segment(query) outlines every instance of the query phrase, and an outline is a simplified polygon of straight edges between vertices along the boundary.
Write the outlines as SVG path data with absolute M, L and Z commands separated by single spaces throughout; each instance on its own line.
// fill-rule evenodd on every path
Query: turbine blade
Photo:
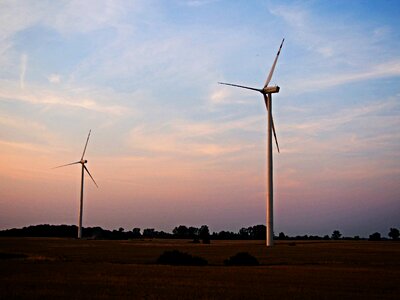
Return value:
M 54 169 L 59 168 L 67 166 L 77 164 L 81 162 L 79 161 L 77 162 L 75 162 L 63 165 L 51 168 Z
M 259 89 L 250 87 L 244 86 L 234 84 L 219 82 L 217 83 L 219 84 L 231 86 L 242 88 L 256 91 L 263 93 L 263 91 Z
M 278 152 L 279 153 L 280 153 L 280 149 L 278 144 L 277 137 L 275 129 L 274 122 L 272 116 L 271 117 L 272 129 L 274 136 Z M 267 98 L 269 97 L 265 94 L 264 95 L 264 99 L 267 111 L 268 110 L 269 110 Z
M 97 188 L 98 186 L 94 179 L 87 168 L 86 168 L 85 164 L 84 166 L 83 164 L 84 168 L 90 177 L 93 181 L 96 186 Z
M 272 66 L 269 74 L 265 83 L 264 88 L 266 88 L 270 82 L 274 71 L 275 69 L 276 64 L 282 47 L 284 40 L 285 39 L 283 39 L 280 46 L 276 56 L 274 62 Z
M 272 128 L 276 144 L 278 152 L 279 153 L 280 153 L 280 149 L 278 144 L 277 137 L 274 124 L 273 119 L 272 120 Z
M 92 130 L 90 130 L 88 135 L 86 143 L 84 149 L 81 159 L 82 161 L 87 147 L 87 146 L 91 131 Z

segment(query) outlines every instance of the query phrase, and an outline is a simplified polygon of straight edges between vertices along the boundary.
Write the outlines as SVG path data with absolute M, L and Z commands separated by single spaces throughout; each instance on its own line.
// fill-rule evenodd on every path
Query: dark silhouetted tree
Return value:
M 278 239 L 281 240 L 286 240 L 288 237 L 282 232 L 280 232 L 278 236 Z
M 187 227 L 183 225 L 179 225 L 181 226 L 176 227 L 173 229 L 173 233 L 174 237 L 185 239 L 194 239 L 198 240 L 199 230 L 198 228 L 194 227 Z
M 213 239 L 226 240 L 231 240 L 238 239 L 238 235 L 232 232 L 226 231 L 222 231 L 218 232 L 213 232 L 212 237 Z
M 240 239 L 249 239 L 249 235 L 250 236 L 248 228 L 241 228 L 239 231 L 239 235 Z
M 131 233 L 133 238 L 137 238 L 141 237 L 141 231 L 140 233 L 141 229 L 139 228 L 134 228 L 132 229 L 132 233 Z
M 399 229 L 395 228 L 390 228 L 390 230 L 388 234 L 388 236 L 394 240 L 398 240 L 400 235 Z
M 248 228 L 250 232 L 251 239 L 262 240 L 266 238 L 266 226 L 264 225 L 256 225 L 252 227 L 250 227 Z
M 152 228 L 146 228 L 148 229 L 144 229 L 143 232 L 143 237 L 150 238 L 154 238 L 155 236 L 155 230 Z
M 339 230 L 334 230 L 331 236 L 332 239 L 334 240 L 338 240 L 340 239 L 342 235 Z
M 376 232 L 374 233 L 369 236 L 369 240 L 372 241 L 380 241 L 381 239 L 381 234 L 378 232 Z
M 189 232 L 187 227 L 183 225 L 181 225 L 179 226 L 174 228 L 173 231 L 173 235 L 179 238 L 188 238 L 189 236 Z
M 201 239 L 204 244 L 209 244 L 210 242 L 210 236 L 209 229 L 207 225 L 202 225 L 200 229 L 199 230 L 199 234 L 198 234 L 200 239 Z
M 189 238 L 194 239 L 198 238 L 199 233 L 199 229 L 195 227 L 192 227 L 192 226 L 188 228 L 188 232 Z

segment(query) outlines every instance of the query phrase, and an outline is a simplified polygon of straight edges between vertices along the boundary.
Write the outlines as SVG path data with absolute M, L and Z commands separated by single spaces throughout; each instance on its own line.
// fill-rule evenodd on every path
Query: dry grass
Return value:
M 0 254 L 21 254 L 17 258 L 7 255 L 0 256 L 8 259 L 0 259 L 0 278 L 1 282 L 0 299 L 23 298 L 35 299 L 52 298 L 74 299 L 87 298 L 102 298 L 187 299 L 191 298 L 210 299 L 249 299 L 254 298 L 331 299 L 398 299 L 400 290 L 400 243 L 388 242 L 346 241 L 296 242 L 296 246 L 291 246 L 285 242 L 281 242 L 271 249 L 267 249 L 262 241 L 213 241 L 210 245 L 192 244 L 185 240 L 103 241 L 64 239 L 30 238 L 0 238 Z M 209 266 L 201 267 L 155 265 L 155 261 L 162 252 L 174 249 L 204 258 L 209 261 Z M 228 267 L 223 265 L 223 261 L 238 252 L 248 252 L 259 260 L 261 265 L 256 267 Z

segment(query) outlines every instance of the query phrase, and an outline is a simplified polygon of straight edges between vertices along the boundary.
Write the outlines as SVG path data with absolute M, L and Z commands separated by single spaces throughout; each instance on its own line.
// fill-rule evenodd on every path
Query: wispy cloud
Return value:
M 33 2 L 15 3 L 11 1 L 1 1 L 0 4 L 0 64 L 9 68 L 16 68 L 16 74 L 18 74 L 20 70 L 14 66 L 18 63 L 14 58 L 13 52 L 14 38 L 16 34 L 28 28 L 33 25 L 41 19 L 45 13 L 47 6 L 47 2 Z M 22 57 L 17 56 L 20 58 L 20 64 L 25 59 Z
M 46 25 L 54 28 L 63 34 L 75 33 L 77 32 L 86 33 L 105 28 L 118 26 L 122 18 L 126 17 L 129 10 L 130 14 L 141 11 L 141 7 L 146 6 L 139 1 L 128 2 L 119 0 L 115 1 L 102 0 L 98 1 L 91 0 L 85 1 L 73 0 L 65 3 L 61 11 L 58 4 L 54 5 L 54 10 L 52 14 L 46 14 L 42 21 Z
M 26 130 L 30 129 L 36 131 L 40 131 L 42 135 L 46 128 L 44 125 L 37 122 L 31 121 L 25 118 L 17 117 L 4 114 L 0 114 L 0 123 L 2 126 L 20 129 Z
M 354 54 L 356 44 L 365 43 L 356 30 L 349 31 L 346 25 L 337 18 L 335 25 L 324 20 L 322 16 L 318 16 L 317 12 L 313 11 L 309 3 L 299 2 L 293 5 L 279 4 L 270 6 L 269 10 L 271 14 L 282 18 L 290 33 L 289 40 L 294 40 L 306 50 L 317 56 L 335 61 L 344 60 L 349 63 L 351 58 Z M 347 42 L 352 39 L 352 43 L 346 43 L 346 47 L 343 46 L 343 42 Z M 335 38 L 331 38 L 334 32 Z
M 219 1 L 220 0 L 182 0 L 181 3 L 189 6 L 196 7 L 205 5 Z
M 340 153 L 345 154 L 355 154 L 359 159 L 367 155 L 372 152 L 381 151 L 381 153 L 394 153 L 390 150 L 393 146 L 393 142 L 398 140 L 399 132 L 394 129 L 400 127 L 400 121 L 394 112 L 399 110 L 398 98 L 390 98 L 388 99 L 351 107 L 345 107 L 331 114 L 324 114 L 318 117 L 314 117 L 312 121 L 301 122 L 294 124 L 281 124 L 279 128 L 280 132 L 284 135 L 285 147 L 282 147 L 282 153 L 299 154 L 319 154 L 324 153 L 328 155 L 336 154 Z M 314 112 L 307 112 L 308 115 L 314 115 Z
M 390 34 L 391 30 L 388 26 L 371 27 L 371 23 L 359 22 L 356 27 L 349 24 L 349 15 L 335 15 L 333 20 L 328 21 L 323 17 L 327 12 L 320 7 L 321 11 L 309 3 L 298 2 L 293 5 L 279 4 L 269 6 L 270 13 L 280 18 L 290 34 L 288 40 L 297 48 L 302 61 L 300 69 L 298 61 L 291 61 L 287 67 L 294 77 L 288 81 L 287 88 L 290 93 L 309 91 L 317 91 L 331 87 L 358 81 L 370 80 L 387 77 L 400 77 L 400 61 L 395 50 L 398 44 Z M 297 65 L 296 70 L 291 70 L 292 65 Z
M 13 142 L 5 140 L 0 140 L 0 145 L 5 148 L 16 149 L 32 152 L 49 153 L 51 152 L 49 148 L 42 145 L 35 144 L 31 143 L 21 142 Z
M 309 135 L 315 135 L 316 133 L 320 133 L 324 131 L 332 131 L 336 130 L 340 126 L 356 120 L 361 117 L 377 115 L 382 112 L 389 111 L 394 108 L 398 106 L 397 99 L 388 99 L 390 100 L 374 102 L 368 104 L 364 104 L 353 107 L 346 107 L 328 115 L 322 115 L 316 118 L 310 122 L 303 123 L 296 125 L 289 125 L 281 124 L 280 129 L 284 131 L 303 130 Z M 312 112 L 308 112 L 308 114 L 315 114 Z
M 60 106 L 77 108 L 117 115 L 122 115 L 131 112 L 131 109 L 123 106 L 102 104 L 92 98 L 79 95 L 70 95 L 68 90 L 63 93 L 59 91 L 49 91 L 48 89 L 39 87 L 29 86 L 29 92 L 15 88 L 15 84 L 13 82 L 5 81 L 0 82 L 1 89 L 0 92 L 0 100 L 4 99 L 24 102 L 36 105 L 51 106 Z
M 231 130 L 249 130 L 254 131 L 255 126 L 251 126 L 257 119 L 252 118 L 231 122 L 221 123 L 213 122 L 198 122 L 178 120 L 170 122 L 161 126 L 151 127 L 141 125 L 131 130 L 126 142 L 134 149 L 139 149 L 148 152 L 188 156 L 218 156 L 239 153 L 241 150 L 254 148 L 253 144 L 244 144 L 238 140 L 236 144 L 220 138 L 222 135 Z
M 208 96 L 209 101 L 208 101 L 211 109 L 217 106 L 227 105 L 232 104 L 251 104 L 252 102 L 247 101 L 247 98 L 243 95 L 247 95 L 244 93 L 239 93 L 240 90 L 222 85 L 218 85 L 214 87 L 211 90 L 209 97 Z M 251 95 L 249 92 L 248 94 L 249 98 Z M 255 103 L 254 100 L 253 103 Z
M 57 84 L 61 82 L 61 76 L 58 74 L 52 74 L 47 77 L 49 82 L 52 83 L 53 83 Z
M 21 56 L 20 63 L 20 88 L 23 89 L 25 88 L 25 76 L 27 67 L 27 63 L 28 57 L 26 54 L 22 54 Z
M 380 64 L 369 66 L 363 70 L 351 71 L 344 73 L 340 73 L 336 71 L 324 77 L 320 75 L 318 78 L 309 76 L 311 77 L 299 81 L 288 84 L 287 89 L 290 94 L 304 92 L 315 91 L 354 82 L 367 80 L 371 80 L 388 77 L 400 77 L 400 59 L 396 59 L 391 61 Z

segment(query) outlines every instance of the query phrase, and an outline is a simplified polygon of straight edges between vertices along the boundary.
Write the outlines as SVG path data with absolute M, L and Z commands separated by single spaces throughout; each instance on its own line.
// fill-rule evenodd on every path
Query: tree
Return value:
M 252 227 L 247 228 L 249 229 L 250 235 L 252 239 L 261 240 L 265 239 L 266 235 L 266 226 L 264 225 L 256 225 Z
M 334 230 L 331 236 L 332 239 L 334 240 L 338 240 L 340 239 L 342 235 L 339 230 Z
M 141 229 L 139 228 L 133 228 L 132 231 L 132 237 L 137 238 L 141 236 L 141 232 L 140 234 Z
M 155 230 L 152 228 L 146 228 L 148 229 L 144 229 L 143 232 L 143 237 L 152 238 L 155 236 Z
M 392 238 L 394 240 L 398 240 L 400 235 L 399 229 L 395 228 L 390 228 L 390 233 L 389 231 L 388 236 Z
M 188 232 L 189 238 L 194 238 L 192 239 L 198 238 L 199 230 L 198 228 L 194 227 L 192 227 L 192 226 L 188 228 Z
M 187 238 L 189 234 L 188 229 L 186 226 L 182 225 L 179 226 L 174 228 L 173 231 L 173 235 L 177 236 L 175 237 L 183 238 Z
M 374 233 L 369 236 L 369 240 L 372 241 L 380 241 L 381 239 L 381 234 L 378 232 L 376 232 Z
M 248 239 L 249 237 L 249 232 L 248 228 L 241 228 L 239 231 L 239 235 L 241 239 Z
M 200 229 L 199 230 L 199 238 L 202 240 L 204 244 L 209 244 L 210 242 L 210 236 L 209 229 L 207 225 L 202 225 Z
M 280 232 L 278 236 L 279 241 L 280 240 L 284 240 L 288 239 L 288 235 L 287 237 L 283 232 Z

